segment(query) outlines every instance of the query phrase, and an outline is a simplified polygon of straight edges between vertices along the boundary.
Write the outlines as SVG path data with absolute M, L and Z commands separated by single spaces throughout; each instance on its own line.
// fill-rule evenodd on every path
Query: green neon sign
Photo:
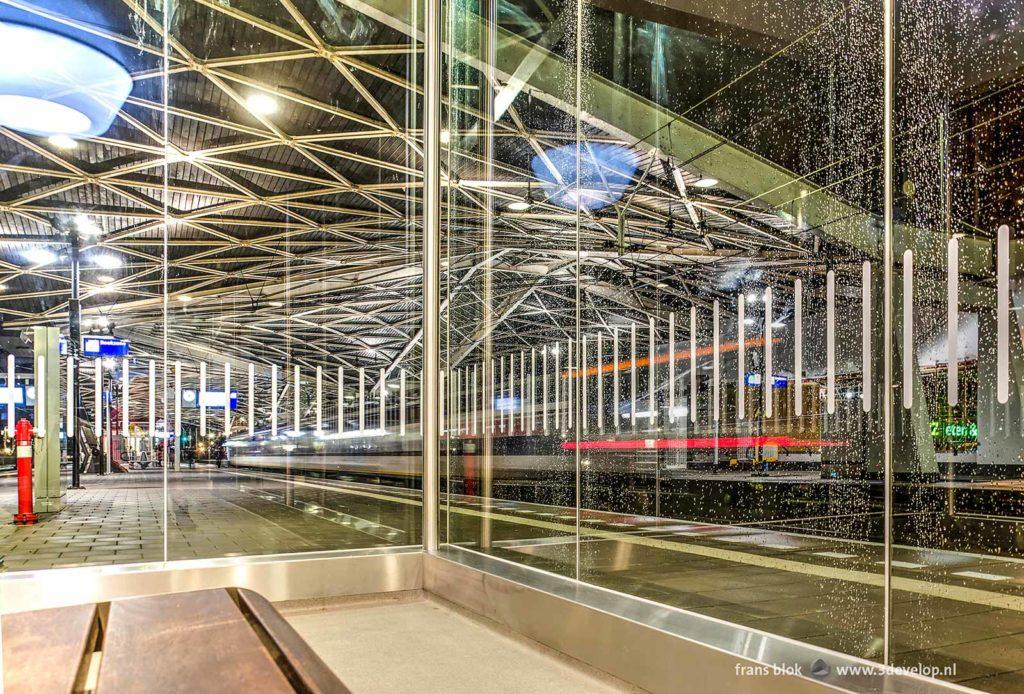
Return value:
M 973 422 L 949 422 L 931 421 L 930 426 L 931 436 L 934 438 L 940 438 L 964 441 L 976 441 L 978 436 L 978 431 L 977 424 Z

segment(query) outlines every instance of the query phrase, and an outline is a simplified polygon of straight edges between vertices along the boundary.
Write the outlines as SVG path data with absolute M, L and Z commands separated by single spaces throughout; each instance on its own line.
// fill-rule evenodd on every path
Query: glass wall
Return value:
M 1020 7 L 1015 3 L 751 2 L 739 3 L 453 2 L 446 3 L 445 127 L 442 307 L 442 540 L 531 566 L 876 661 L 907 666 L 992 691 L 1012 687 L 1024 662 L 1015 634 L 1021 621 L 1019 508 L 1021 404 L 1016 387 L 1021 337 L 1016 321 L 1015 218 L 1021 211 L 1015 140 Z M 894 68 L 892 99 L 886 99 L 886 61 Z M 886 188 L 887 145 L 892 149 L 892 185 Z M 886 12 L 895 22 L 893 42 L 885 41 Z
M 0 6 L 5 68 L 0 68 L 0 121 L 3 281 L 0 297 L 4 385 L 15 402 L 6 421 L 0 487 L 0 554 L 5 571 L 420 544 L 420 302 L 421 60 L 415 37 L 416 3 L 394 4 L 388 17 L 360 8 L 309 1 L 212 3 L 188 0 L 138 3 L 36 0 Z M 23 415 L 35 426 L 35 523 L 11 524 L 19 505 L 12 430 Z

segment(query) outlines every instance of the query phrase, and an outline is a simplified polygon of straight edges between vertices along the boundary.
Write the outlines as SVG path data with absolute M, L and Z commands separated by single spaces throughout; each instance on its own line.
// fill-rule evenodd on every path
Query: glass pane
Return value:
M 568 576 L 576 573 L 576 458 L 570 446 L 575 414 L 570 372 L 576 352 L 577 154 L 575 4 L 567 3 L 484 2 L 449 2 L 444 6 L 449 49 L 446 70 L 445 169 L 450 182 L 446 190 L 443 364 L 446 454 L 442 459 L 442 505 L 449 501 L 444 523 L 448 541 L 536 564 Z
M 945 2 L 936 6 L 897 2 L 894 204 L 897 225 L 893 245 L 893 395 L 894 536 L 892 642 L 894 664 L 931 667 L 938 676 L 989 692 L 1019 690 L 1024 660 L 1020 647 L 1021 603 L 1020 468 L 1024 432 L 1021 408 L 1023 355 L 1020 326 L 1020 253 L 1022 197 L 1018 147 L 1021 97 L 1019 46 L 1024 9 L 1020 3 Z
M 179 0 L 172 13 L 168 183 L 170 187 L 166 391 L 172 444 L 166 472 L 169 498 L 168 551 L 170 559 L 346 549 L 420 543 L 420 509 L 412 490 L 420 485 L 419 416 L 420 243 L 418 222 L 419 142 L 419 60 L 405 16 L 386 23 L 342 6 L 303 0 L 287 3 L 202 3 Z
M 163 186 L 163 44 L 161 3 L 100 2 L 76 3 L 39 0 L 0 6 L 0 52 L 4 66 L 0 80 L 0 152 L 4 271 L 0 281 L 5 427 L 0 465 L 6 472 L 15 470 L 14 422 L 34 427 L 33 460 L 22 469 L 35 485 L 19 504 L 18 477 L 5 475 L 0 486 L 0 554 L 6 571 L 163 560 L 164 510 L 160 474 L 127 474 L 125 439 L 111 435 L 106 423 L 120 418 L 122 397 L 117 374 L 126 345 L 135 371 L 162 357 Z M 32 524 L 12 525 L 12 514 L 31 509 L 38 517 Z M 30 515 L 15 518 L 29 524 Z
M 585 112 L 587 154 L 604 174 L 592 186 L 613 193 L 581 218 L 581 320 L 586 400 L 580 451 L 583 578 L 620 590 L 860 656 L 880 659 L 882 630 L 881 413 L 876 361 L 880 360 L 882 278 L 876 217 L 882 212 L 881 3 L 687 3 L 671 9 L 600 2 L 587 3 L 581 111 Z

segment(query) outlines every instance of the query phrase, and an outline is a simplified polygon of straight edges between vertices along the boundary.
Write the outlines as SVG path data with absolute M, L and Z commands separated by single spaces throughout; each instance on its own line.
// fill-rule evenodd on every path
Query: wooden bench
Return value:
M 215 693 L 344 692 L 349 691 L 267 600 L 246 589 L 217 589 L 163 595 L 5 615 L 2 619 L 3 691 L 7 694 L 66 694 L 73 692 Z

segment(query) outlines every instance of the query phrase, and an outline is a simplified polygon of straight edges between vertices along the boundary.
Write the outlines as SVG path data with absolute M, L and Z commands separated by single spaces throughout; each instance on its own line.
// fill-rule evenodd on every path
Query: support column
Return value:
M 35 426 L 42 424 L 45 434 L 42 438 L 34 438 L 34 492 L 36 513 L 52 513 L 62 510 L 65 505 L 65 493 L 61 488 L 60 469 L 61 459 L 60 436 L 60 376 L 59 329 L 55 327 L 34 327 L 33 331 L 34 363 L 34 381 L 36 388 L 36 401 Z

